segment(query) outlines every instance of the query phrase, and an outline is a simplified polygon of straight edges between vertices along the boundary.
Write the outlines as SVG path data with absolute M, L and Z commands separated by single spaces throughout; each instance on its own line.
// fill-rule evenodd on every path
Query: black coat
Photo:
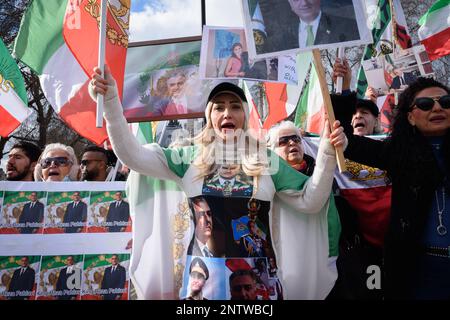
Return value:
M 124 267 L 120 265 L 117 265 L 116 269 L 113 273 L 111 266 L 105 269 L 105 270 L 101 286 L 101 290 L 116 289 L 124 289 L 126 281 L 126 271 Z M 109 294 L 104 294 L 103 297 L 104 300 L 114 300 L 123 294 L 119 294 L 111 293 Z
M 69 203 L 67 207 L 66 212 L 64 216 L 63 223 L 78 222 L 86 222 L 87 218 L 87 204 L 81 201 L 80 200 L 78 204 L 75 208 L 74 206 L 74 202 Z M 82 231 L 82 227 L 74 227 L 68 226 L 70 227 L 65 227 L 65 233 L 74 233 Z
M 21 276 L 21 268 L 16 269 L 14 272 L 9 285 L 8 292 L 14 292 L 17 294 L 18 291 L 27 291 L 32 292 L 35 282 L 35 270 L 29 267 L 28 266 Z M 29 296 L 21 296 L 18 295 L 10 298 L 12 300 L 27 299 Z
M 63 292 L 63 294 L 56 297 L 60 300 L 70 300 L 75 298 L 78 294 L 69 294 L 67 291 L 70 290 L 67 285 L 69 277 L 73 276 L 76 271 L 76 269 L 74 266 L 71 273 L 68 273 L 68 268 L 66 267 L 62 269 L 61 270 L 58 277 L 55 289 L 57 291 L 61 291 L 68 290 L 65 292 Z M 81 279 L 81 271 L 79 275 Z M 80 278 L 80 282 L 81 284 L 81 280 Z M 72 289 L 75 290 L 77 289 Z
M 44 206 L 42 202 L 36 201 L 35 205 L 31 209 L 31 202 L 26 203 L 24 206 L 22 213 L 19 218 L 19 223 L 42 223 L 44 216 Z M 27 234 L 35 232 L 38 228 L 25 226 L 25 227 L 20 228 L 20 232 L 24 234 Z
M 116 202 L 112 202 L 109 207 L 107 216 L 106 221 L 111 223 L 116 222 L 128 222 L 130 216 L 129 209 L 129 204 L 126 202 L 122 200 L 119 206 L 117 208 L 116 206 Z M 108 228 L 109 232 L 120 232 L 123 227 L 119 226 L 109 226 Z
M 423 251 L 421 241 L 423 235 L 428 213 L 432 204 L 434 190 L 442 183 L 446 174 L 440 171 L 438 164 L 431 147 L 419 132 L 414 138 L 414 143 L 405 141 L 410 147 L 410 158 L 404 159 L 399 167 L 397 151 L 391 139 L 379 141 L 364 137 L 353 135 L 351 125 L 344 121 L 343 126 L 349 141 L 348 146 L 344 153 L 345 157 L 359 163 L 387 171 L 392 183 L 391 216 L 388 230 L 385 238 L 384 249 L 384 258 L 385 278 L 382 283 L 387 298 L 394 299 L 407 299 L 412 298 L 412 286 L 415 281 L 415 269 L 417 262 Z M 355 95 L 348 96 L 333 97 L 333 104 L 335 111 L 348 109 L 349 114 L 355 102 Z M 450 141 L 448 133 L 444 142 L 445 166 L 450 168 Z M 417 160 L 411 161 L 412 156 Z
M 261 47 L 257 48 L 257 54 L 295 49 L 299 47 L 299 25 L 300 21 L 297 15 L 290 8 L 288 1 L 269 0 L 259 1 L 262 16 L 264 20 L 267 37 Z M 328 44 L 351 41 L 360 39 L 356 19 L 344 17 L 342 14 L 336 15 L 336 8 L 329 8 L 322 6 L 322 14 L 314 41 L 314 45 Z

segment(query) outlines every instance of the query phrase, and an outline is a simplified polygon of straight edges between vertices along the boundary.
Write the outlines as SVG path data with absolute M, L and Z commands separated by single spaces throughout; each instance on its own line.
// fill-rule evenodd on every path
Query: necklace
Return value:
M 447 234 L 447 228 L 443 225 L 443 221 L 442 216 L 445 210 L 445 189 L 446 188 L 442 187 L 442 195 L 443 203 L 442 210 L 439 205 L 438 193 L 436 189 L 435 193 L 437 205 L 438 215 L 438 222 L 439 224 L 436 229 L 438 234 L 441 236 L 443 236 Z

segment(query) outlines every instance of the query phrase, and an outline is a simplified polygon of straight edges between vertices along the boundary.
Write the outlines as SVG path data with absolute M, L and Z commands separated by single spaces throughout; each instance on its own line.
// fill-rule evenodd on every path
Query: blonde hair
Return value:
M 192 164 L 201 172 L 196 178 L 200 179 L 210 175 L 217 170 L 218 166 L 216 161 L 215 146 L 216 136 L 211 119 L 211 113 L 214 98 L 208 102 L 205 112 L 206 120 L 206 124 L 200 134 L 193 138 L 193 143 L 197 146 L 199 146 L 199 153 Z M 252 144 L 259 147 L 255 150 L 262 150 L 266 151 L 266 146 L 265 142 L 256 139 L 250 135 L 241 134 L 238 135 L 237 144 L 243 146 L 245 149 L 243 153 L 237 152 L 241 157 L 242 165 L 242 169 L 246 175 L 256 178 L 260 176 L 265 168 L 266 168 L 265 163 L 258 152 L 247 152 L 252 150 L 248 147 Z M 248 123 L 248 106 L 246 102 L 239 98 L 242 104 L 242 106 L 245 116 L 244 126 L 243 131 L 246 132 L 248 128 L 247 121 Z M 237 96 L 234 92 L 227 92 L 232 94 Z M 217 94 L 217 95 L 225 92 L 224 91 Z M 256 180 L 254 184 L 258 184 Z M 264 155 L 267 156 L 266 152 Z
M 35 181 L 44 181 L 42 171 L 41 160 L 46 158 L 48 153 L 55 150 L 61 150 L 65 152 L 72 163 L 71 168 L 67 176 L 72 181 L 78 181 L 78 174 L 79 168 L 78 161 L 73 148 L 69 146 L 59 143 L 53 143 L 47 145 L 39 158 L 38 162 L 35 167 L 34 173 L 34 177 Z

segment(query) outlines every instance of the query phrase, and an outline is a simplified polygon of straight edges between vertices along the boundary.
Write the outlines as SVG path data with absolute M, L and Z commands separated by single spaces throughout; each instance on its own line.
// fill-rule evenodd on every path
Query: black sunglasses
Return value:
M 278 145 L 282 147 L 287 145 L 290 142 L 288 141 L 293 141 L 295 143 L 299 143 L 301 142 L 301 138 L 297 135 L 292 135 L 288 136 L 280 137 L 278 141 Z
M 435 101 L 438 101 L 440 105 L 443 109 L 449 109 L 450 107 L 450 95 L 444 95 L 444 96 L 432 98 L 430 97 L 421 97 L 416 99 L 410 108 L 412 110 L 415 106 L 421 110 L 426 111 L 428 111 L 432 109 L 434 105 Z
M 73 163 L 67 158 L 65 157 L 49 157 L 51 158 L 46 158 L 41 161 L 41 165 L 43 169 L 46 169 L 52 165 L 53 162 L 57 167 L 62 166 L 66 166 Z
M 90 162 L 97 161 L 102 161 L 104 160 L 96 159 L 83 159 L 85 160 L 81 160 L 80 163 L 81 166 L 88 166 Z

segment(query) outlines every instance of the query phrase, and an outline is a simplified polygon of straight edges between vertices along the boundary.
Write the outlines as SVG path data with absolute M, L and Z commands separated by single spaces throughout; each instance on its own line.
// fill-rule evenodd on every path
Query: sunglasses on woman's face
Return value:
M 46 158 L 41 161 L 41 165 L 43 169 L 47 169 L 48 168 L 54 163 L 56 167 L 63 166 L 63 167 L 67 166 L 72 163 L 68 158 L 64 157 L 49 157 L 51 158 Z
M 411 109 L 413 109 L 415 105 L 416 107 L 423 111 L 428 111 L 432 109 L 435 103 L 435 101 L 438 101 L 442 109 L 449 109 L 450 107 L 450 95 L 443 95 L 445 96 L 437 97 L 421 97 L 416 99 L 411 107 Z
M 289 141 L 293 141 L 295 143 L 299 143 L 301 142 L 301 138 L 297 135 L 292 135 L 288 136 L 280 137 L 278 141 L 278 145 L 281 147 L 288 145 Z

